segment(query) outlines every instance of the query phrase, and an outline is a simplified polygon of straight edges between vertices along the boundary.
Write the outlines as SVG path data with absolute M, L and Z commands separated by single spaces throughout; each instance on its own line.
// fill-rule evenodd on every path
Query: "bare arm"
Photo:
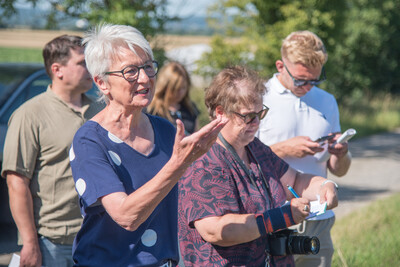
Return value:
M 129 195 L 121 192 L 109 194 L 101 198 L 101 202 L 114 221 L 127 230 L 134 231 L 147 219 L 157 206 L 161 202 L 174 186 L 190 164 L 207 151 L 215 141 L 219 132 L 226 123 L 226 120 L 216 119 L 192 135 L 185 137 L 183 124 L 179 119 L 177 122 L 177 130 L 173 152 L 171 158 L 155 177 L 134 192 Z
M 10 208 L 15 222 L 23 240 L 23 245 L 20 257 L 20 266 L 41 266 L 42 258 L 38 242 L 38 238 L 33 213 L 33 204 L 31 192 L 29 186 L 30 180 L 26 177 L 17 173 L 8 171 L 6 176 L 9 193 Z
M 256 214 L 228 214 L 221 216 L 215 216 L 203 218 L 194 222 L 194 226 L 204 240 L 210 243 L 221 246 L 231 246 L 252 241 L 260 237 L 263 231 L 265 233 L 269 233 L 286 228 L 305 219 L 309 215 L 309 211 L 304 211 L 303 209 L 305 205 L 309 205 L 309 201 L 303 198 L 293 199 L 290 204 L 287 210 L 292 216 L 294 221 L 289 224 L 283 225 L 278 229 L 270 229 L 272 220 L 276 221 L 273 225 L 277 225 L 276 216 L 281 216 L 275 214 L 274 216 L 267 212 L 263 214 L 264 223 L 270 225 L 270 226 L 264 229 L 260 230 L 259 226 L 256 221 Z M 272 210 L 280 209 L 279 207 Z
M 332 209 L 338 205 L 338 199 L 337 192 L 336 188 L 333 183 L 327 183 L 322 186 L 322 184 L 326 179 L 320 176 L 315 176 L 310 174 L 306 174 L 298 172 L 292 168 L 290 166 L 288 170 L 281 178 L 282 185 L 289 185 L 293 187 L 298 194 L 305 198 L 309 200 L 317 200 L 316 195 L 320 195 L 320 199 L 321 203 L 327 201 L 327 209 Z M 293 196 L 289 190 L 284 186 L 288 200 L 293 198 Z
M 258 229 L 254 214 L 227 214 L 223 216 L 208 217 L 198 220 L 194 222 L 195 227 L 204 240 L 210 243 L 221 246 L 231 246 L 252 241 L 260 237 L 260 233 Z
M 287 140 L 271 145 L 270 147 L 275 154 L 282 158 L 287 157 L 291 157 L 302 158 L 308 155 L 313 155 L 318 152 L 320 152 L 324 149 L 316 142 L 313 142 L 309 137 L 303 136 L 297 136 Z
M 346 142 L 341 144 L 337 143 L 333 143 L 341 136 L 340 132 L 339 134 L 336 134 L 335 138 L 331 141 L 328 147 L 328 150 L 331 155 L 331 156 L 327 164 L 327 166 L 331 173 L 339 177 L 340 177 L 346 174 L 349 169 L 351 162 L 351 155 L 348 149 L 348 143 Z

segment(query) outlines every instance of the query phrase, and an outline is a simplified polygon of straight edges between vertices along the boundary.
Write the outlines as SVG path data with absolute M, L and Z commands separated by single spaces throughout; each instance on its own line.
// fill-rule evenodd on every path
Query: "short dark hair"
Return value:
M 45 68 L 48 75 L 52 78 L 51 65 L 56 62 L 65 65 L 70 57 L 70 49 L 76 49 L 82 47 L 82 37 L 71 35 L 62 35 L 55 38 L 46 44 L 44 48 L 42 53 L 44 61 Z

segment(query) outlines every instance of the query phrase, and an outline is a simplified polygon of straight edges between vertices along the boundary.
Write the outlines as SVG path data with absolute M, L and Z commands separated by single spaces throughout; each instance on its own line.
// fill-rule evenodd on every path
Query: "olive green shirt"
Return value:
M 2 171 L 1 175 L 5 177 L 7 171 L 13 171 L 30 179 L 30 189 L 32 194 L 34 217 L 38 233 L 56 243 L 63 244 L 72 244 L 73 240 L 81 225 L 82 217 L 80 213 L 77 194 L 75 190 L 73 177 L 69 162 L 69 150 L 76 131 L 89 119 L 102 109 L 102 105 L 83 95 L 82 113 L 73 109 L 55 95 L 49 86 L 47 91 L 29 100 L 17 109 L 12 115 L 10 119 L 4 147 Z

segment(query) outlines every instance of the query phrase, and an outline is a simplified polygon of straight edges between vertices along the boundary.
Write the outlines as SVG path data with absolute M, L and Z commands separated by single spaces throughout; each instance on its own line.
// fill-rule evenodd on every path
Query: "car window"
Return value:
M 38 67 L 34 67 L 14 65 L 5 65 L 0 67 L 0 106 L 2 106 L 5 102 L 15 90 L 22 81 L 27 77 L 34 72 L 40 68 Z
M 47 87 L 51 82 L 50 78 L 45 74 L 39 76 L 28 85 L 25 90 L 22 91 L 15 99 L 11 105 L 0 119 L 0 123 L 5 124 L 7 123 L 9 118 L 14 111 L 16 109 L 22 104 L 29 99 L 43 92 L 47 89 Z

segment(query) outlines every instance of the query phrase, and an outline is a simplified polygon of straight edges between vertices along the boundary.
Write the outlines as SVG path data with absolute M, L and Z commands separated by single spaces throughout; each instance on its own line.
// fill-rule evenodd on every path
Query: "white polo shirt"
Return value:
M 332 95 L 321 89 L 315 86 L 305 95 L 301 97 L 296 96 L 282 85 L 275 74 L 266 84 L 267 92 L 263 98 L 263 104 L 269 107 L 269 111 L 264 119 L 261 121 L 259 129 L 256 135 L 264 144 L 271 145 L 284 140 L 297 136 L 307 136 L 314 140 L 322 136 L 335 132 L 340 132 L 339 112 L 336 100 Z M 327 161 L 320 162 L 318 160 L 325 151 L 312 156 L 307 156 L 303 158 L 289 157 L 283 159 L 293 168 L 302 172 L 327 177 Z M 319 220 L 333 216 L 333 212 L 329 211 L 323 215 L 318 217 Z

